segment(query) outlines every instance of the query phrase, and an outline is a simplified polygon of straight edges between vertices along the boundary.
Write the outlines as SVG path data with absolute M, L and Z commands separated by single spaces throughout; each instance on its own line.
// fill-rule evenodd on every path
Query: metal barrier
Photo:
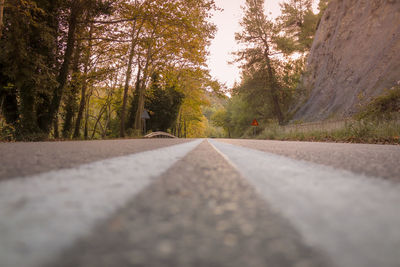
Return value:
M 331 120 L 318 122 L 314 122 L 297 124 L 289 124 L 291 125 L 282 126 L 281 128 L 285 133 L 294 132 L 298 132 L 321 131 L 331 131 L 340 129 L 346 127 L 349 123 L 353 123 L 356 122 L 352 119 L 346 118 L 348 119 L 336 120 Z
M 177 138 L 177 137 L 171 134 L 164 132 L 159 131 L 157 132 L 153 132 L 144 136 L 144 138 Z

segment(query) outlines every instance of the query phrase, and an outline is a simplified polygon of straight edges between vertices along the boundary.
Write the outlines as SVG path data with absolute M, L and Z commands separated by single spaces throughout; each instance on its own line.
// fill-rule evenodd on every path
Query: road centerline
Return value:
M 0 181 L 25 176 L 30 176 L 55 170 L 73 168 L 81 165 L 111 158 L 134 154 L 183 143 L 191 141 L 187 139 L 170 139 L 159 138 L 155 139 L 133 139 L 111 140 L 91 140 L 42 142 L 12 143 L 0 143 L 0 177 Z
M 190 142 L 135 154 L 95 162 L 68 169 L 53 171 L 22 178 L 17 178 L 0 182 L 0 265 L 5 267 L 40 266 L 65 248 L 81 236 L 87 234 L 98 221 L 103 219 L 122 206 L 131 198 L 149 184 L 177 161 L 182 158 L 199 144 L 203 140 L 195 140 Z
M 274 208 L 291 221 L 310 245 L 324 249 L 331 257 L 339 266 L 353 267 L 378 266 L 396 267 L 400 261 L 400 227 L 400 186 L 396 183 L 366 176 L 313 163 L 296 160 L 266 152 L 210 140 L 211 144 L 225 156 L 253 185 L 257 190 Z
M 347 143 L 311 142 L 284 141 L 268 140 L 233 139 L 218 139 L 218 141 L 249 148 L 274 154 L 280 155 L 297 160 L 305 161 L 328 166 L 370 176 L 384 178 L 396 182 L 400 182 L 400 166 L 397 161 L 400 157 L 400 146 L 392 145 L 361 144 Z
M 155 267 L 164 266 L 184 267 L 197 266 L 243 267 L 290 266 L 329 267 L 330 263 L 319 252 L 303 244 L 300 235 L 288 224 L 287 220 L 271 210 L 254 190 L 252 186 L 205 141 L 169 169 L 155 182 L 142 191 L 122 209 L 96 228 L 91 235 L 82 239 L 62 255 L 53 266 L 66 267 L 73 266 L 77 267 L 94 266 L 100 267 L 119 266 Z

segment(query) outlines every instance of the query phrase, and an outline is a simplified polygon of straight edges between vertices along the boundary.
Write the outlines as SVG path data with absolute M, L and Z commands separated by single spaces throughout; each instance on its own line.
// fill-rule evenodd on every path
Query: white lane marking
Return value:
M 400 267 L 400 185 L 377 178 L 368 177 L 350 172 L 308 162 L 300 161 L 269 153 L 219 142 L 213 140 L 209 140 L 211 144 L 247 178 L 270 205 L 291 221 L 293 225 L 302 235 L 307 244 L 323 250 L 339 267 Z
M 137 193 L 176 162 L 197 146 L 203 140 L 196 140 L 191 142 L 125 156 L 103 160 L 69 169 L 54 171 L 23 178 L 15 178 L 11 180 L 0 182 L 0 267 L 27 267 L 40 266 L 53 259 L 65 248 L 73 243 L 78 238 L 89 233 L 96 222 L 105 218 L 122 206 Z

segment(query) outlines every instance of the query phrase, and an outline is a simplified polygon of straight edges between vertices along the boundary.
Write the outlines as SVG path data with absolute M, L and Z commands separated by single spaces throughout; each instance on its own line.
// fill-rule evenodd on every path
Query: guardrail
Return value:
M 294 132 L 306 132 L 318 130 L 328 131 L 332 131 L 340 129 L 346 127 L 349 123 L 353 123 L 356 121 L 355 120 L 348 118 L 350 119 L 334 120 L 318 122 L 314 122 L 297 124 L 291 124 L 284 126 L 280 127 L 285 133 Z
M 177 138 L 177 137 L 171 134 L 164 132 L 159 131 L 157 132 L 153 132 L 144 136 L 144 138 Z

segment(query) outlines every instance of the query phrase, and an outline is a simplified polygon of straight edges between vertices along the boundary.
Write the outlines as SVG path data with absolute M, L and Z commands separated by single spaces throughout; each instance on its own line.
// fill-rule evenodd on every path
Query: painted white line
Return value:
M 212 140 L 208 140 L 223 155 L 250 181 L 273 208 L 290 220 L 292 224 L 302 235 L 306 243 L 323 251 L 340 267 L 400 267 L 400 185 L 377 178 L 373 178 L 308 162 L 300 161 L 269 153 L 219 142 Z
M 202 140 L 195 141 L 131 155 L 108 159 L 84 165 L 74 168 L 49 172 L 37 175 L 0 182 L 0 267 L 32 267 L 40 266 L 57 257 L 62 250 L 70 245 L 78 238 L 89 233 L 94 225 L 100 220 L 105 219 L 166 170 L 198 145 Z

